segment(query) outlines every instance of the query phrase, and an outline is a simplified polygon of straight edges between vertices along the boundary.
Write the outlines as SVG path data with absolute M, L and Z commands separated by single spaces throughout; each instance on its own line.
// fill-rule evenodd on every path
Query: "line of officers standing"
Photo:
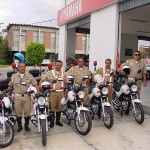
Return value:
M 62 77 L 64 81 L 58 81 L 50 87 L 53 89 L 51 93 L 49 98 L 50 100 L 50 104 L 51 112 L 52 110 L 54 116 L 56 116 L 56 123 L 53 119 L 50 124 L 50 127 L 53 128 L 55 123 L 59 126 L 63 126 L 62 122 L 60 121 L 62 106 L 60 102 L 61 100 L 64 96 L 66 94 L 62 88 L 63 87 L 64 87 L 68 80 L 67 81 L 67 76 L 70 75 L 74 77 L 75 85 L 76 86 L 80 85 L 81 83 L 87 85 L 87 88 L 84 88 L 85 96 L 83 100 L 83 104 L 86 108 L 89 102 L 89 87 L 90 81 L 95 74 L 99 74 L 103 77 L 104 81 L 106 81 L 113 82 L 113 78 L 109 74 L 116 71 L 111 68 L 111 59 L 106 59 L 105 62 L 105 66 L 97 69 L 93 74 L 91 74 L 88 68 L 84 66 L 84 60 L 82 57 L 77 60 L 78 65 L 72 67 L 66 72 L 62 71 L 63 62 L 59 60 L 56 61 L 54 69 L 47 72 L 46 73 L 42 78 L 39 83 L 39 87 L 36 81 L 31 74 L 26 72 L 26 66 L 23 62 L 19 63 L 18 67 L 18 71 L 17 73 L 12 75 L 11 81 L 10 81 L 8 89 L 13 89 L 14 91 L 14 105 L 15 111 L 17 118 L 18 127 L 17 132 L 21 132 L 23 128 L 22 123 L 22 118 L 23 116 L 25 120 L 24 129 L 27 131 L 32 131 L 29 127 L 29 121 L 31 113 L 31 100 L 30 95 L 26 95 L 25 93 L 30 85 L 31 83 L 36 89 L 39 94 L 41 90 L 41 86 L 42 82 L 47 81 L 51 82 L 51 81 L 56 79 L 58 77 Z M 129 66 L 131 70 L 130 69 L 130 73 L 129 77 L 137 79 L 138 93 L 140 93 L 141 85 L 141 80 L 144 79 L 143 85 L 146 86 L 147 82 L 146 77 L 146 68 L 144 64 L 140 59 L 140 52 L 135 50 L 134 54 L 134 58 L 126 61 L 125 62 L 120 68 L 120 73 L 124 74 L 123 70 L 121 68 L 125 65 Z M 109 90 L 108 99 L 111 104 L 112 96 L 112 88 L 113 87 L 109 86 Z M 88 75 L 89 79 L 82 81 L 82 79 L 84 75 Z M 27 86 L 24 86 L 19 83 L 22 81 L 26 82 Z M 13 90 L 9 90 L 8 95 L 8 97 L 11 97 L 12 91 Z M 136 74 L 139 69 L 140 73 Z

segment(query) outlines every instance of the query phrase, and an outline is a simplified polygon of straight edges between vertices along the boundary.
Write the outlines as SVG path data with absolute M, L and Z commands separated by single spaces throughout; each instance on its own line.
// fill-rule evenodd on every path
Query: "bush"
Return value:
M 34 42 L 30 43 L 30 44 L 26 49 L 26 56 L 27 60 L 30 65 L 35 65 L 41 63 L 42 63 L 42 62 L 45 57 L 46 53 L 45 52 L 45 48 L 44 44 L 42 44 L 37 42 Z
M 6 59 L 0 59 L 0 63 L 1 65 L 5 65 L 9 63 L 8 62 Z

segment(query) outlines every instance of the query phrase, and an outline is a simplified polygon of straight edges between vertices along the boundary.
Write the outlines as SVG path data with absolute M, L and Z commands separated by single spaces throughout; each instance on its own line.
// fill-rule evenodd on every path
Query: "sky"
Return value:
M 49 20 L 53 19 L 57 19 L 57 12 L 61 7 L 61 0 L 0 0 L 0 23 L 4 23 L 5 24 L 1 24 L 1 30 L 2 28 L 4 29 L 10 23 L 17 23 L 28 24 L 40 22 Z M 35 24 L 38 25 L 48 26 L 52 26 L 56 27 L 57 25 L 57 20 L 53 20 L 45 23 Z

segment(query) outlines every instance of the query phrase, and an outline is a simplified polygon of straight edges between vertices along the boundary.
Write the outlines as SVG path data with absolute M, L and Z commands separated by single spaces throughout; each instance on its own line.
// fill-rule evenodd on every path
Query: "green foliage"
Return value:
M 0 63 L 1 65 L 5 65 L 9 63 L 8 62 L 6 59 L 0 59 Z
M 44 59 L 46 54 L 45 49 L 45 48 L 44 44 L 43 44 L 36 42 L 32 42 L 26 49 L 26 58 L 29 64 L 31 65 L 35 65 L 41 63 L 42 63 L 43 59 Z
M 5 58 L 7 51 L 8 53 L 8 47 L 7 40 L 5 39 L 0 38 L 0 59 L 4 59 L 4 56 Z

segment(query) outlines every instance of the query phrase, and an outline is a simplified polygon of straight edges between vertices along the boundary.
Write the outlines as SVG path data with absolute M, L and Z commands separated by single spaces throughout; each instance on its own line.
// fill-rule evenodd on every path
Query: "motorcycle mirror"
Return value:
M 52 83 L 52 84 L 57 82 L 57 80 L 53 80 Z
M 113 76 L 115 74 L 112 72 L 111 71 L 110 76 Z
M 88 75 L 84 75 L 86 76 L 83 76 L 82 81 L 84 81 L 89 78 Z
M 41 72 L 45 72 L 45 68 L 44 70 L 43 68 Z

